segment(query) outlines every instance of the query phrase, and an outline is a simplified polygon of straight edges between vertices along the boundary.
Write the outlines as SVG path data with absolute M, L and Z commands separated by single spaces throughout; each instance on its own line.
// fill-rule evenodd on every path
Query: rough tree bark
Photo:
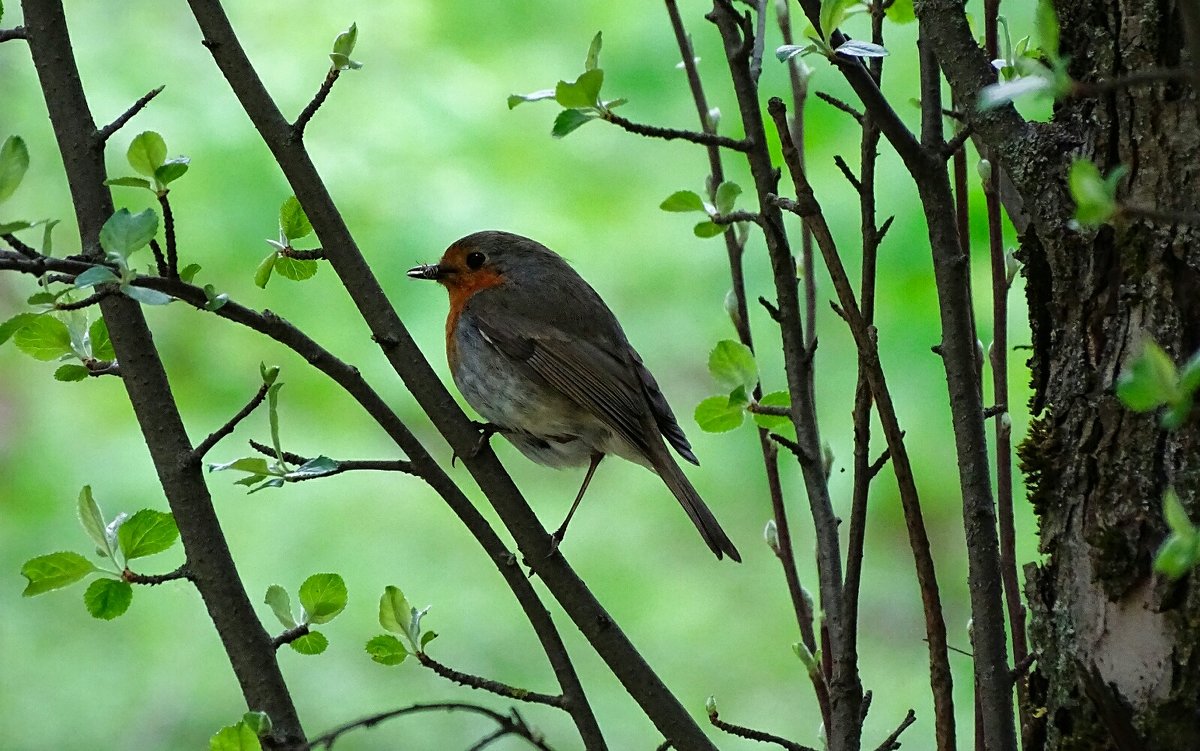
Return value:
M 1200 227 L 1167 221 L 1121 220 L 1095 231 L 1050 225 L 1046 207 L 1034 207 L 1043 220 L 1022 241 L 1033 335 L 1034 421 L 1020 454 L 1040 526 L 1045 563 L 1027 567 L 1032 645 L 1040 657 L 1030 685 L 1031 700 L 1041 718 L 1026 749 L 1200 749 L 1200 598 L 1194 574 L 1172 585 L 1151 574 L 1150 561 L 1166 533 L 1161 510 L 1162 491 L 1171 483 L 1195 519 L 1200 481 L 1200 425 L 1194 415 L 1178 432 L 1163 431 L 1153 414 L 1136 414 L 1124 408 L 1113 394 L 1115 379 L 1148 338 L 1159 342 L 1179 363 L 1200 348 Z M 1073 148 L 1106 171 L 1121 163 L 1131 168 L 1118 197 L 1130 205 L 1195 212 L 1200 206 L 1200 107 L 1191 81 L 1181 80 L 1122 89 L 1098 98 L 1075 98 L 1061 103 L 1054 114 L 1064 152 Z M 1110 79 L 1141 70 L 1191 65 L 1178 5 L 1189 0 L 1058 0 L 1063 54 L 1070 56 L 1072 78 L 1083 81 Z

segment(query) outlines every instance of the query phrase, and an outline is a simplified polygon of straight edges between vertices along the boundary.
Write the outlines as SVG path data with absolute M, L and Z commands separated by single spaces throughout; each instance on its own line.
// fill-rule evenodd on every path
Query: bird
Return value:
M 531 461 L 556 468 L 587 466 L 584 481 L 563 523 L 551 536 L 551 553 L 556 550 L 602 458 L 612 454 L 651 469 L 665 482 L 718 560 L 725 555 L 740 563 L 740 554 L 671 454 L 667 444 L 689 463 L 700 464 L 658 384 L 599 294 L 558 254 L 532 239 L 508 232 L 490 230 L 473 233 L 451 243 L 437 263 L 418 265 L 407 272 L 410 278 L 436 281 L 448 290 L 449 308 L 445 329 L 447 358 L 452 378 L 467 403 L 487 420 L 483 437 L 499 432 Z

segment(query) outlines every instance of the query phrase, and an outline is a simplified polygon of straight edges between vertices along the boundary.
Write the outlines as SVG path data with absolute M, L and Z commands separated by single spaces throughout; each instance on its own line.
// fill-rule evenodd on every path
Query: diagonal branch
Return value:
M 96 131 L 95 136 L 96 141 L 102 145 L 114 134 L 139 112 L 154 98 L 164 90 L 165 86 L 160 86 L 148 92 L 137 100 L 123 113 L 110 123 Z

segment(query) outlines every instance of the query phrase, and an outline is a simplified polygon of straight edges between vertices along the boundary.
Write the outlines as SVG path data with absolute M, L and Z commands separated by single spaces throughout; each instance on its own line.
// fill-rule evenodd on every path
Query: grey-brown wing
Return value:
M 635 370 L 641 381 L 644 392 L 651 405 L 656 423 L 666 439 L 684 459 L 699 466 L 699 461 L 691 450 L 691 446 L 653 375 L 644 364 L 639 354 L 630 346 L 629 350 Z

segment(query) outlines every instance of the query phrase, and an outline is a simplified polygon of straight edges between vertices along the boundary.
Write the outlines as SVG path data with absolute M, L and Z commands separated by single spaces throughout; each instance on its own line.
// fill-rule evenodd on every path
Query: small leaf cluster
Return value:
M 789 434 L 794 429 L 788 417 L 763 414 L 751 411 L 754 406 L 787 407 L 791 404 L 787 391 L 772 392 L 755 401 L 752 394 L 759 381 L 758 367 L 752 351 L 744 344 L 731 340 L 721 340 L 711 352 L 708 363 L 710 373 L 715 381 L 729 392 L 705 398 L 696 408 L 694 416 L 700 428 L 706 432 L 715 433 L 733 430 L 743 424 L 747 411 L 760 427 L 781 434 Z
M 271 437 L 275 455 L 271 460 L 260 456 L 248 456 L 224 463 L 207 465 L 210 472 L 232 470 L 245 473 L 245 477 L 238 480 L 234 484 L 250 487 L 249 494 L 267 488 L 279 488 L 286 482 L 310 479 L 330 473 L 338 469 L 338 463 L 329 457 L 319 456 L 294 467 L 287 461 L 281 447 L 278 411 L 278 393 L 284 384 L 277 380 L 280 370 L 277 366 L 268 366 L 260 363 L 260 373 L 264 383 L 268 388 L 266 396 Z
M 223 728 L 210 738 L 209 751 L 261 751 L 262 747 L 260 739 L 270 733 L 272 728 L 272 723 L 269 717 L 265 712 L 253 711 L 244 714 L 241 720 L 234 724 Z
M 1141 353 L 1119 377 L 1116 386 L 1116 394 L 1125 406 L 1136 412 L 1146 412 L 1166 407 L 1159 419 L 1161 426 L 1170 430 L 1180 427 L 1192 411 L 1195 395 L 1200 385 L 1200 351 L 1194 355 L 1178 370 L 1168 354 L 1155 342 L 1147 340 Z
M 624 98 L 605 101 L 600 98 L 604 77 L 603 69 L 597 67 L 602 43 L 602 35 L 599 31 L 593 39 L 585 59 L 585 70 L 572 82 L 560 80 L 554 89 L 541 90 L 527 94 L 509 95 L 507 102 L 510 110 L 523 103 L 552 99 L 564 108 L 555 119 L 551 133 L 554 138 L 562 138 L 587 122 L 608 116 L 611 110 L 627 102 Z
M 1200 530 L 1192 523 L 1177 494 L 1173 487 L 1168 487 L 1163 499 L 1163 513 L 1169 529 L 1169 534 L 1156 553 L 1153 564 L 1154 570 L 1173 580 L 1183 577 L 1200 563 Z
M 706 238 L 718 236 L 726 232 L 727 226 L 718 223 L 714 220 L 733 211 L 737 199 L 741 192 L 740 185 L 727 181 L 720 184 L 714 192 L 712 204 L 706 201 L 697 193 L 687 190 L 677 191 L 666 198 L 659 206 L 663 211 L 680 213 L 701 212 L 709 218 L 694 225 L 693 232 L 697 237 Z
M 122 208 L 109 217 L 101 229 L 100 244 L 105 253 L 105 258 L 115 269 L 102 265 L 95 266 L 77 276 L 75 282 L 77 288 L 83 289 L 109 283 L 117 284 L 121 293 L 143 304 L 164 305 L 174 301 L 171 296 L 161 292 L 132 284 L 138 276 L 129 263 L 130 255 L 148 245 L 158 231 L 158 217 L 153 209 L 146 209 L 134 215 L 128 209 Z M 200 268 L 196 266 L 192 273 Z
M 312 226 L 298 200 L 295 196 L 289 196 L 281 205 L 279 215 L 279 240 L 266 239 L 273 251 L 261 261 L 255 273 L 254 282 L 257 286 L 264 289 L 275 271 L 285 278 L 295 281 L 302 281 L 312 277 L 317 273 L 318 263 L 313 260 L 294 258 L 289 255 L 293 249 L 292 242 L 306 237 L 313 232 Z
M 362 68 L 362 63 L 350 58 L 357 41 L 357 28 L 356 23 L 352 23 L 346 31 L 339 34 L 336 38 L 329 56 L 332 62 L 332 70 L 340 71 L 349 70 L 356 70 Z
M 1037 50 L 1030 50 L 1028 37 L 1021 39 L 1014 47 L 1009 36 L 1007 21 L 1001 20 L 1005 30 L 1006 57 L 992 61 L 1002 80 L 981 89 L 977 106 L 981 111 L 1003 106 L 1022 96 L 1037 96 L 1059 98 L 1069 93 L 1075 85 L 1067 73 L 1068 58 L 1059 54 L 1059 23 L 1051 0 L 1039 0 L 1035 21 L 1041 48 Z
M 22 596 L 31 597 L 71 585 L 92 573 L 102 574 L 85 589 L 84 600 L 87 610 L 95 618 L 109 620 L 121 615 L 128 609 L 132 599 L 132 588 L 127 578 L 129 561 L 167 551 L 180 537 L 172 514 L 145 508 L 131 515 L 122 511 L 110 520 L 105 518 L 93 496 L 90 486 L 84 486 L 79 495 L 77 510 L 82 527 L 95 545 L 95 556 L 112 565 L 111 569 L 97 565 L 83 555 L 68 550 L 35 557 L 25 562 L 20 573 L 29 581 Z
M 1075 159 L 1070 166 L 1068 174 L 1068 184 L 1072 197 L 1076 204 L 1074 219 L 1076 224 L 1084 226 L 1094 226 L 1110 221 L 1119 213 L 1120 207 L 1116 198 L 1117 189 L 1120 181 L 1128 172 L 1126 165 L 1118 165 L 1106 177 L 1102 176 L 1095 162 L 1084 159 Z
M 834 32 L 850 17 L 870 11 L 869 5 L 861 0 L 822 0 L 819 17 L 819 32 L 810 25 L 803 34 L 811 42 L 806 45 L 782 45 L 774 52 L 779 62 L 786 62 L 798 56 L 803 57 L 813 54 L 819 54 L 831 60 L 838 55 L 861 58 L 882 57 L 890 54 L 883 46 L 858 39 L 847 39 L 835 49 L 830 43 Z M 915 20 L 912 0 L 891 3 L 886 12 L 890 20 L 899 23 L 905 23 Z
M 0 204 L 7 200 L 19 187 L 29 167 L 30 159 L 26 144 L 20 136 L 10 134 L 0 146 Z M 12 233 L 40 225 L 46 225 L 44 243 L 48 247 L 50 232 L 58 220 L 43 219 L 34 221 L 24 220 L 0 221 L 0 235 Z
M 281 585 L 272 585 L 266 590 L 265 601 L 281 624 L 288 630 L 328 623 L 345 609 L 348 598 L 347 588 L 341 576 L 335 573 L 322 573 L 309 576 L 300 586 L 298 596 L 301 607 L 300 618 L 294 617 L 288 592 Z M 324 652 L 328 646 L 328 639 L 319 631 L 309 628 L 306 633 L 289 642 L 289 646 L 299 654 L 314 655 Z
M 126 154 L 129 165 L 143 177 L 128 176 L 107 179 L 104 184 L 112 186 L 141 188 L 151 191 L 158 197 L 165 196 L 169 190 L 168 186 L 187 172 L 191 160 L 186 155 L 167 159 L 168 150 L 163 137 L 155 131 L 144 131 L 136 136 L 131 142 Z
M 434 631 L 421 631 L 421 621 L 429 610 L 428 606 L 420 610 L 411 606 L 399 588 L 388 585 L 380 599 L 379 612 L 379 623 L 388 633 L 378 635 L 367 642 L 365 649 L 374 661 L 388 666 L 401 664 L 409 655 L 422 654 L 425 646 L 438 635 Z
M 57 293 L 39 292 L 28 298 L 29 305 L 44 309 L 40 312 L 20 313 L 0 324 L 0 345 L 11 338 L 18 349 L 28 355 L 42 361 L 78 360 L 79 362 L 60 365 L 54 373 L 55 379 L 61 381 L 80 381 L 88 376 L 91 367 L 114 360 L 115 355 L 104 320 L 99 317 L 89 323 L 86 315 L 78 311 L 49 312 L 55 303 L 66 291 Z

